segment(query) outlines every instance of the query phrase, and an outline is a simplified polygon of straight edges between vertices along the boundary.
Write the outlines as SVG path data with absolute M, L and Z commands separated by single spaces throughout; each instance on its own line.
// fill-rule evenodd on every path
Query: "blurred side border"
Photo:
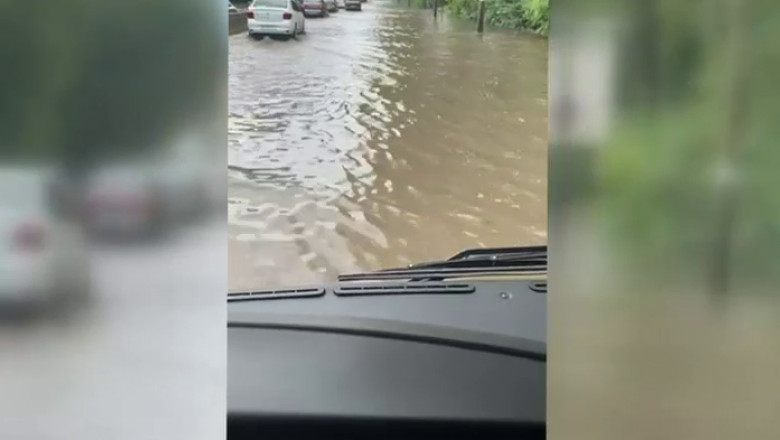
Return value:
M 549 387 L 548 424 L 550 438 L 730 438 L 750 434 L 773 439 L 780 429 L 769 408 L 777 408 L 777 398 L 768 388 L 780 360 L 771 338 L 780 328 L 777 292 L 780 210 L 776 110 L 778 101 L 774 78 L 780 66 L 776 46 L 780 8 L 776 2 L 735 0 L 678 2 L 667 0 L 608 0 L 589 2 L 558 0 L 551 5 L 549 219 L 550 251 Z

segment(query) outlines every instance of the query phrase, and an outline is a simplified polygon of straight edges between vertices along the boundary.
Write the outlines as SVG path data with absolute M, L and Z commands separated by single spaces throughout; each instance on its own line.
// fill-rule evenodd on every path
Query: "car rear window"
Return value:
M 288 0 L 256 0 L 253 5 L 255 7 L 283 8 L 287 8 L 288 4 Z

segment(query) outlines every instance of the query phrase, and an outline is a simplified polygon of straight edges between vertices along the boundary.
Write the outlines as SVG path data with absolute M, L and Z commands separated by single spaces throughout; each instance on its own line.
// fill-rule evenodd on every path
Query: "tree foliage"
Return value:
M 549 0 L 486 0 L 486 23 L 492 26 L 506 28 L 529 29 L 546 35 L 549 31 Z M 459 16 L 476 20 L 479 0 L 448 0 L 447 6 L 449 10 Z
M 0 9 L 0 23 L 6 36 L 0 44 L 0 63 L 3 85 L 0 100 L 0 141 L 5 157 L 54 159 L 75 167 L 84 166 L 103 157 L 137 153 L 156 147 L 169 133 L 219 102 L 220 83 L 225 81 L 226 59 L 226 11 L 216 17 L 217 6 L 203 1 L 171 0 L 162 2 L 147 0 L 127 1 L 70 0 L 58 2 L 23 2 L 23 6 L 4 1 Z
M 659 0 L 640 4 L 641 26 L 633 26 L 638 32 L 626 38 L 622 65 L 621 103 L 616 128 L 598 155 L 596 174 L 601 195 L 600 203 L 613 236 L 627 251 L 642 249 L 645 267 L 653 274 L 658 265 L 704 272 L 712 256 L 727 249 L 731 263 L 740 274 L 773 273 L 780 254 L 780 200 L 778 196 L 780 151 L 776 146 L 780 128 L 777 123 L 778 103 L 774 85 L 780 64 L 775 45 L 780 17 L 776 7 L 722 0 L 682 2 Z M 724 215 L 734 215 L 728 231 L 719 230 Z M 727 198 L 733 190 L 734 204 Z

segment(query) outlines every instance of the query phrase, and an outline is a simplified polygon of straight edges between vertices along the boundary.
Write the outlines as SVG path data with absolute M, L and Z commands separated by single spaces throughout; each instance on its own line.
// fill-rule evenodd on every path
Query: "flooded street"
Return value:
M 431 10 L 408 9 L 405 2 L 370 0 L 361 12 L 342 11 L 324 19 L 306 19 L 307 34 L 296 41 L 255 41 L 242 34 L 231 36 L 229 62 L 229 281 L 231 290 L 331 281 L 340 273 L 375 269 L 447 257 L 465 248 L 547 243 L 547 40 L 513 31 L 490 31 L 481 36 L 475 33 L 473 23 L 459 21 L 442 14 L 434 21 Z

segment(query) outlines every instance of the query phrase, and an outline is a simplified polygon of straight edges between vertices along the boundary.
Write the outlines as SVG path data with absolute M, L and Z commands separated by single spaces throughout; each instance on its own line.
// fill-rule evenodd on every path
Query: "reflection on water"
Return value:
M 444 257 L 468 247 L 546 243 L 547 133 L 547 41 L 538 37 L 511 32 L 491 32 L 479 37 L 471 25 L 442 17 L 435 23 L 429 11 L 410 10 L 391 2 L 367 2 L 363 12 L 337 14 L 327 19 L 307 21 L 308 35 L 295 42 L 253 41 L 240 34 L 230 39 L 229 191 L 230 289 L 235 290 L 261 286 L 297 284 L 334 279 L 337 273 L 385 267 Z

